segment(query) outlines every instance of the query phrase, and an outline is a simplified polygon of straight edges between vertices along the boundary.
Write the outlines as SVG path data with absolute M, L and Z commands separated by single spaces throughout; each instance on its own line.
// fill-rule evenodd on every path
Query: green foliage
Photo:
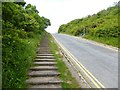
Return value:
M 35 6 L 33 6 L 30 4 L 28 4 L 25 8 L 25 2 L 20 2 L 15 3 L 11 2 L 3 2 L 2 5 L 2 44 L 2 63 L 3 67 L 2 74 L 2 87 L 5 88 L 25 88 L 26 86 L 25 81 L 27 77 L 26 72 L 27 74 L 28 68 L 29 68 L 31 64 L 33 59 L 35 58 L 36 52 L 35 53 L 38 44 L 43 36 L 44 32 L 45 33 L 44 29 L 48 27 L 47 26 L 51 25 L 49 19 L 45 18 L 39 16 Z
M 116 41 L 118 37 L 119 33 L 120 35 L 120 30 L 118 28 L 118 13 L 119 15 L 118 6 L 116 5 L 112 7 L 110 7 L 106 10 L 103 10 L 97 13 L 98 14 L 93 14 L 92 16 L 88 15 L 87 17 L 80 19 L 76 19 L 66 24 L 61 25 L 59 28 L 58 33 L 64 33 L 77 36 L 84 36 L 86 38 L 90 37 L 89 38 L 89 39 L 93 37 L 95 38 L 99 38 L 99 40 L 96 40 L 98 41 L 100 40 L 101 41 L 104 43 L 109 44 L 114 46 L 118 46 L 118 41 Z M 116 45 L 112 43 L 111 44 L 112 39 L 113 39 L 116 38 L 115 41 Z M 106 40 L 110 40 L 108 42 L 110 43 L 106 43 Z
M 18 39 L 20 38 L 16 39 L 15 37 L 9 37 L 5 36 L 3 40 L 4 46 L 3 44 L 3 49 L 2 53 L 3 57 L 2 60 L 3 58 L 3 69 L 2 74 L 3 78 L 2 78 L 3 80 L 2 87 L 7 88 L 22 88 L 26 87 L 26 85 L 25 81 L 27 77 L 27 73 L 28 69 L 30 66 L 32 62 L 35 57 L 36 51 L 35 53 L 39 40 L 40 42 L 40 37 L 42 36 L 38 35 L 35 35 L 37 36 L 32 39 Z
M 14 26 L 15 27 L 19 29 L 23 29 L 24 31 L 31 32 L 39 32 L 39 30 L 44 30 L 46 27 L 47 29 L 47 26 L 51 24 L 50 23 L 49 19 L 41 17 L 38 15 L 38 11 L 37 11 L 35 6 L 33 6 L 30 4 L 28 4 L 25 8 L 20 5 L 17 3 L 17 4 L 10 2 L 9 3 L 3 2 L 2 5 L 2 11 L 3 9 L 2 16 L 4 17 L 2 17 L 6 24 L 6 22 L 8 22 L 13 24 Z M 49 24 L 45 24 L 48 23 L 49 23 Z M 4 25 L 3 26 L 4 28 Z

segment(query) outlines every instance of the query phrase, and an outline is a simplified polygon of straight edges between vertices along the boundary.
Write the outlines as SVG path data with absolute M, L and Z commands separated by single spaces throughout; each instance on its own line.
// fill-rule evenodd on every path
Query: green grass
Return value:
M 90 36 L 86 35 L 84 38 L 96 41 L 104 44 L 111 45 L 111 46 L 118 47 L 118 38 L 108 37 L 98 37 Z
M 68 68 L 65 64 L 63 60 L 61 59 L 63 58 L 60 54 L 57 46 L 53 40 L 53 39 L 50 35 L 49 37 L 50 43 L 51 51 L 53 54 L 55 58 L 57 63 L 58 71 L 61 73 L 60 77 L 63 82 L 62 84 L 62 88 L 65 88 L 63 89 L 68 88 L 80 88 L 80 87 L 76 80 L 71 74 Z
M 32 62 L 34 59 L 36 55 L 36 50 L 40 41 L 43 36 L 44 35 L 37 34 L 36 36 L 35 34 L 33 38 L 22 39 L 15 43 L 13 48 L 12 44 L 13 44 L 12 42 L 11 46 L 3 47 L 2 54 L 3 54 L 2 63 L 3 61 L 2 65 L 3 63 L 2 76 L 3 76 L 2 79 L 2 88 L 24 88 L 28 85 L 25 82 L 27 78 L 27 73 L 29 68 L 32 64 Z

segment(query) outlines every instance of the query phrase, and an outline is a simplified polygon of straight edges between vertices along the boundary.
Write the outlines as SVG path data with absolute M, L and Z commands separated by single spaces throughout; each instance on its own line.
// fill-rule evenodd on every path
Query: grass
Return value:
M 60 75 L 61 80 L 63 81 L 62 86 L 63 89 L 68 88 L 80 88 L 80 87 L 76 80 L 71 74 L 68 68 L 65 64 L 63 60 L 61 59 L 63 58 L 60 54 L 58 48 L 53 39 L 52 36 L 49 35 L 50 45 L 52 54 L 53 54 L 56 60 L 57 64 L 58 70 L 61 74 Z
M 118 38 L 108 37 L 98 37 L 90 36 L 86 35 L 84 38 L 96 41 L 104 44 L 111 45 L 111 46 L 118 47 Z
M 16 88 L 26 88 L 26 86 L 27 86 L 25 82 L 27 78 L 27 73 L 29 68 L 32 64 L 32 62 L 34 59 L 36 55 L 36 50 L 40 41 L 43 36 L 39 34 L 36 35 L 35 34 L 33 38 L 22 39 L 18 42 L 15 45 L 14 43 L 14 48 L 11 44 L 11 46 L 3 47 L 2 54 L 3 54 L 2 61 L 3 68 L 2 71 L 2 88 L 7 88 L 11 89 Z

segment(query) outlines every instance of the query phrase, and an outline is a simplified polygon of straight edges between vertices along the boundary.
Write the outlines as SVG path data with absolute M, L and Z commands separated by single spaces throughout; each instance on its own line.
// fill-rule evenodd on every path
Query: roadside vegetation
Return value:
M 31 66 L 32 62 L 36 55 L 36 50 L 38 46 L 38 45 L 46 32 L 44 30 L 48 25 L 49 27 L 50 23 L 49 19 L 42 17 L 37 14 L 39 13 L 36 8 L 36 7 L 30 4 L 29 4 L 25 6 L 26 3 L 24 2 L 3 2 L 2 5 L 2 88 L 25 88 L 26 86 L 25 79 L 26 81 L 27 76 L 27 72 L 29 67 Z
M 58 70 L 60 73 L 60 78 L 63 82 L 62 85 L 63 90 L 66 88 L 80 88 L 80 87 L 76 80 L 71 74 L 68 68 L 65 64 L 63 60 L 63 57 L 61 56 L 57 46 L 54 41 L 51 35 L 49 35 L 50 45 L 51 51 L 55 58 L 57 63 Z
M 90 39 L 103 43 L 117 47 L 118 47 L 118 35 L 120 34 L 120 30 L 118 24 L 118 17 L 120 13 L 119 9 L 118 11 L 118 6 L 117 4 L 113 6 L 99 12 L 97 14 L 89 15 L 86 17 L 79 19 L 72 20 L 72 21 L 66 24 L 61 25 L 59 28 L 59 29 L 58 33 L 62 33 L 76 36 L 81 36 L 85 38 Z

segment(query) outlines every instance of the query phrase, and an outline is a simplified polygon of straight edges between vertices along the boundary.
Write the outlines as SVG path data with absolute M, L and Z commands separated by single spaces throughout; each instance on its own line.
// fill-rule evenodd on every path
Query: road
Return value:
M 100 46 L 101 45 L 94 44 L 89 41 L 85 40 L 81 38 L 75 38 L 72 36 L 67 35 L 63 34 L 53 34 L 53 35 L 65 48 L 81 62 L 88 71 L 92 73 L 92 75 L 96 77 L 100 83 L 101 82 L 106 88 L 118 88 L 118 52 L 114 50 L 104 47 Z

